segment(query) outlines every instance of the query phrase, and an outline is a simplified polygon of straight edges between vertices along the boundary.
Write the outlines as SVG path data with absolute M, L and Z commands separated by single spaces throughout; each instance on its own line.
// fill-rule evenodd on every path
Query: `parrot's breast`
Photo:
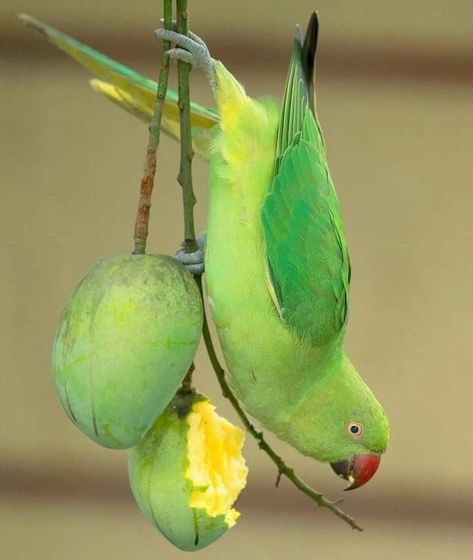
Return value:
M 273 104 L 262 103 L 245 97 L 240 103 L 235 103 L 231 109 L 226 105 L 219 134 L 215 141 L 211 165 L 210 197 L 205 261 L 207 293 L 227 366 L 227 376 L 233 390 L 249 413 L 268 428 L 284 439 L 285 427 L 290 420 L 292 410 L 297 408 L 313 375 L 316 351 L 309 344 L 299 340 L 285 327 L 273 302 L 267 283 L 265 246 L 260 216 L 262 203 L 271 186 L 278 119 L 278 112 Z

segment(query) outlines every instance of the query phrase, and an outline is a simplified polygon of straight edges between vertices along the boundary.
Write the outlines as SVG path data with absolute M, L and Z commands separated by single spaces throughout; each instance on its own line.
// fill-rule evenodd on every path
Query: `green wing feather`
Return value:
M 310 340 L 316 345 L 323 345 L 334 339 L 343 327 L 347 319 L 350 272 L 350 264 L 338 199 L 329 173 L 321 131 L 316 119 L 312 83 L 318 25 L 316 15 L 313 13 L 303 46 L 300 36 L 296 37 L 286 86 L 278 132 L 274 176 L 271 190 L 264 202 L 261 215 L 267 254 L 270 288 L 275 295 L 278 309 L 283 320 L 299 337 Z
M 88 70 L 101 79 L 91 82 L 94 89 L 104 94 L 109 99 L 129 112 L 147 122 L 151 119 L 155 107 L 157 83 L 152 80 L 48 25 L 28 15 L 21 15 L 20 19 L 26 24 L 37 30 L 51 42 Z M 209 152 L 209 146 L 212 134 L 211 130 L 219 121 L 218 113 L 214 109 L 195 103 L 191 103 L 191 116 L 194 152 L 208 158 Z M 163 110 L 162 130 L 175 139 L 179 139 L 179 113 L 177 105 L 177 93 L 168 89 Z

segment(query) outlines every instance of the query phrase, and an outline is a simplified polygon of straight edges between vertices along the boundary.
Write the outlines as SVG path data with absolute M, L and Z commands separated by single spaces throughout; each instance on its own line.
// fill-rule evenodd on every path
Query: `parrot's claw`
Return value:
M 175 258 L 184 265 L 186 269 L 194 275 L 202 275 L 204 272 L 204 265 L 205 243 L 206 234 L 204 231 L 196 240 L 198 247 L 196 251 L 191 253 L 187 252 L 183 249 L 181 249 L 176 253 Z M 184 246 L 183 242 L 180 246 Z
M 190 31 L 188 31 L 188 37 L 207 48 L 205 42 L 197 35 Z M 172 20 L 172 29 L 173 31 L 177 31 L 177 24 L 176 20 Z M 160 22 L 164 24 L 164 18 L 160 18 Z
M 156 35 L 160 38 L 176 44 L 178 48 L 173 48 L 167 51 L 170 57 L 189 63 L 196 69 L 203 69 L 210 82 L 213 89 L 216 83 L 215 71 L 214 66 L 214 62 L 204 41 L 199 37 L 193 33 L 189 32 L 189 36 L 184 35 L 172 30 L 168 30 L 160 28 L 155 31 Z
M 172 58 L 180 60 L 184 62 L 186 62 L 194 66 L 194 55 L 190 52 L 186 50 L 178 48 L 172 48 L 167 51 L 167 54 Z

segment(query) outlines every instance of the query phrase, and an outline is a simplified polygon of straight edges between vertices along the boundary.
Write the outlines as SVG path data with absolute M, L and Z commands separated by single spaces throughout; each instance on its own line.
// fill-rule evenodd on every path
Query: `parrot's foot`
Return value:
M 184 265 L 186 269 L 190 272 L 195 275 L 202 275 L 204 271 L 204 265 L 205 243 L 206 234 L 204 231 L 196 240 L 198 248 L 195 252 L 185 252 L 184 249 L 181 249 L 176 253 L 175 258 Z M 183 242 L 180 246 L 184 246 Z
M 179 48 L 173 48 L 167 51 L 170 57 L 187 62 L 197 69 L 203 69 L 213 90 L 216 85 L 216 78 L 214 66 L 214 62 L 204 41 L 194 33 L 190 32 L 188 36 L 178 33 L 175 31 L 158 28 L 155 32 L 158 37 L 176 44 Z

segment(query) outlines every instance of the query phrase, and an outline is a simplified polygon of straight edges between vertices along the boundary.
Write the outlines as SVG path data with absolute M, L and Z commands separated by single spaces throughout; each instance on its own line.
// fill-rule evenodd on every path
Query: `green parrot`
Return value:
M 220 62 L 212 59 L 203 41 L 195 35 L 183 36 L 168 30 L 157 30 L 157 35 L 178 45 L 169 54 L 205 70 L 215 95 L 217 111 L 193 103 L 192 108 L 193 143 L 196 153 L 210 160 L 210 196 L 205 254 L 205 274 L 208 298 L 226 363 L 228 380 L 237 398 L 254 419 L 305 455 L 330 463 L 337 474 L 350 482 L 347 490 L 362 486 L 375 474 L 390 437 L 385 411 L 355 369 L 344 350 L 349 301 L 350 263 L 338 198 L 329 173 L 323 138 L 316 114 L 313 79 L 319 20 L 312 13 L 304 41 L 297 28 L 282 106 L 269 99 L 254 100 Z M 92 81 L 93 87 L 127 110 L 149 122 L 155 101 L 156 83 L 43 24 L 25 16 L 26 21 L 42 31 L 54 43 L 105 81 Z M 178 139 L 176 93 L 168 92 L 164 110 L 163 131 Z

